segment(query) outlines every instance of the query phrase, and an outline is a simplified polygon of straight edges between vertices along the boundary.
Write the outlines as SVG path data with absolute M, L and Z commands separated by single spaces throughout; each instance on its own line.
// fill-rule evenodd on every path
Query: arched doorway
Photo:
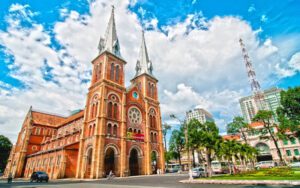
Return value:
M 85 176 L 86 178 L 90 178 L 91 173 L 92 159 L 92 155 L 93 151 L 92 148 L 90 148 L 87 150 L 86 159 L 86 169 Z
M 106 150 L 104 163 L 105 167 L 105 174 L 108 175 L 111 170 L 114 174 L 116 173 L 115 170 L 115 153 L 113 149 L 111 148 L 109 148 Z
M 138 155 L 138 151 L 136 149 L 132 149 L 130 153 L 129 162 L 129 166 L 130 174 L 131 176 L 138 175 L 139 175 L 139 170 Z
M 258 143 L 258 145 L 257 143 L 255 147 L 258 151 L 257 160 L 259 162 L 261 161 L 265 161 L 272 160 L 272 157 L 269 146 L 267 144 L 263 143 Z
M 157 155 L 156 151 L 152 151 L 151 154 L 151 162 L 152 170 L 152 174 L 156 174 L 157 173 L 158 163 L 157 165 L 158 160 L 157 159 Z

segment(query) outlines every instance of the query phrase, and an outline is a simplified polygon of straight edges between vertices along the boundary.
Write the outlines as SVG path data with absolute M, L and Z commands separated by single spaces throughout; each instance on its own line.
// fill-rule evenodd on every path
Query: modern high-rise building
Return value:
M 276 110 L 280 105 L 280 92 L 283 90 L 275 87 L 263 91 L 263 97 L 264 95 L 263 101 L 266 106 L 265 105 L 264 110 L 269 110 L 274 112 L 274 119 L 275 123 L 277 121 Z M 259 110 L 262 110 L 260 106 L 258 105 L 257 104 L 254 97 L 256 96 L 252 95 L 250 96 L 244 97 L 239 100 L 240 105 L 244 119 L 249 123 L 251 123 L 252 118 L 254 117 Z
M 196 108 L 187 112 L 186 113 L 186 121 L 188 122 L 192 119 L 194 118 L 198 120 L 199 122 L 203 124 L 204 123 L 208 121 L 214 121 L 213 117 L 209 112 L 204 109 L 200 108 Z

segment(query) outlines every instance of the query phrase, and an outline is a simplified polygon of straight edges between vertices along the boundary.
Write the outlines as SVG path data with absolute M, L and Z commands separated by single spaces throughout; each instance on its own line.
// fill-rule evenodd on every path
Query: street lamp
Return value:
M 175 119 L 179 122 L 180 122 L 181 126 L 186 126 L 184 127 L 185 129 L 185 139 L 187 151 L 188 159 L 188 169 L 190 172 L 191 168 L 190 153 L 189 149 L 188 138 L 188 125 L 185 120 L 181 120 L 173 114 L 172 115 L 171 113 L 170 118 Z

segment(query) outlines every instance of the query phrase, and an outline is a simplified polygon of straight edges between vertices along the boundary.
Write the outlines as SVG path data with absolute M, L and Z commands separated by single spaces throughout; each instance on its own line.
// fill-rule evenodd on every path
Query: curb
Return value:
M 300 185 L 300 181 L 286 180 L 181 180 L 180 183 L 200 184 L 226 184 L 243 185 Z

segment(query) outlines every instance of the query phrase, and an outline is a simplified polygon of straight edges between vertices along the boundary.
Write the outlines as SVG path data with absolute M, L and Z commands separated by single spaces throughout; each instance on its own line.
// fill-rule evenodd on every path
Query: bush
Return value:
M 292 169 L 288 167 L 275 167 L 277 168 L 267 169 L 269 170 L 265 171 L 265 175 L 270 176 L 284 177 L 288 177 L 293 175 L 294 174 L 294 170 L 293 172 Z

